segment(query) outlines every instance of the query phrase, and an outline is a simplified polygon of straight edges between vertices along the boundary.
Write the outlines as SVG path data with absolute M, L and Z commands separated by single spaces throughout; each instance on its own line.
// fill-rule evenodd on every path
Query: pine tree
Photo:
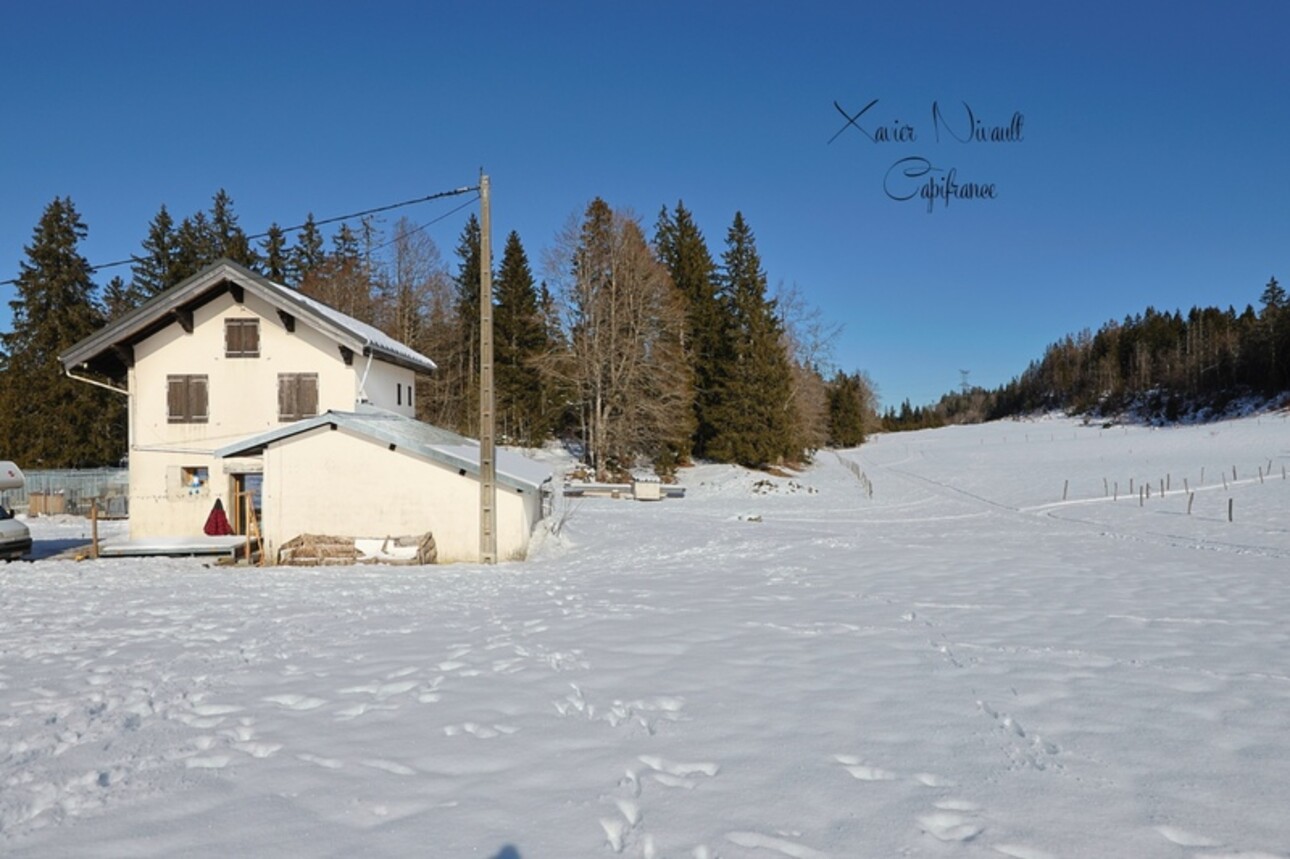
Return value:
M 761 265 L 754 238 L 741 213 L 737 213 L 727 235 L 720 277 L 722 305 L 727 317 L 727 338 L 717 373 L 718 385 L 711 417 L 717 432 L 706 449 L 712 458 L 752 466 L 765 466 L 796 458 L 801 452 L 793 449 L 793 424 L 790 363 L 782 340 L 783 331 L 775 313 L 775 303 L 766 297 L 767 279 Z
M 12 308 L 12 331 L 0 337 L 5 355 L 0 372 L 0 431 L 5 439 L 6 455 L 27 468 L 56 468 L 94 466 L 118 462 L 124 452 L 125 398 L 64 376 L 58 355 L 99 328 L 105 322 L 94 300 L 95 288 L 88 263 L 77 248 L 88 232 L 70 198 L 55 199 L 44 212 L 25 251 L 28 259 L 21 263 Z
M 1286 302 L 1286 292 L 1278 283 L 1275 277 L 1272 277 L 1262 293 L 1261 302 L 1264 306 L 1264 310 L 1265 314 L 1276 312 L 1285 306 Z
M 172 274 L 180 282 L 197 273 L 218 258 L 216 240 L 210 222 L 205 213 L 199 211 L 181 222 L 176 232 L 176 249 Z
M 127 285 L 120 276 L 114 276 L 103 290 L 102 301 L 104 314 L 108 322 L 118 318 L 141 304 L 141 297 L 132 285 Z
M 332 256 L 341 262 L 358 261 L 360 256 L 360 250 L 358 240 L 351 228 L 343 222 L 333 239 L 333 251 Z
M 459 327 L 459 336 L 455 355 L 451 356 L 452 372 L 457 383 L 457 396 L 462 406 L 457 430 L 473 437 L 478 434 L 479 419 L 478 364 L 480 341 L 481 227 L 475 215 L 471 214 L 459 240 L 456 252 L 459 262 L 456 279 L 456 299 L 455 314 Z
M 144 254 L 134 257 L 133 274 L 134 292 L 144 300 L 183 281 L 221 258 L 226 258 L 251 268 L 257 268 L 259 261 L 245 234 L 238 225 L 231 198 L 222 188 L 214 195 L 210 213 L 199 212 L 183 220 L 176 229 L 167 208 L 163 205 L 149 226 L 148 236 L 142 244 Z
M 716 433 L 713 417 L 719 380 L 719 364 L 726 333 L 724 329 L 725 317 L 717 297 L 718 284 L 716 267 L 702 234 L 689 212 L 679 200 L 673 213 L 669 214 L 666 207 L 661 211 L 656 226 L 654 244 L 661 261 L 667 268 L 677 289 L 685 299 L 686 313 L 685 351 L 693 374 L 695 387 L 694 414 L 695 431 L 691 441 L 694 455 L 706 456 L 708 445 Z
M 210 219 L 210 231 L 212 239 L 211 256 L 202 266 L 223 258 L 253 269 L 258 266 L 258 259 L 245 234 L 238 225 L 237 218 L 233 211 L 233 201 L 224 189 L 220 189 L 213 198 Z
M 275 222 L 269 228 L 261 244 L 264 255 L 261 265 L 264 275 L 270 280 L 276 283 L 285 284 L 289 281 L 290 263 L 286 243 L 285 234 L 281 227 Z
M 292 250 L 290 258 L 291 268 L 291 285 L 298 288 L 301 282 L 309 275 L 312 270 L 323 263 L 326 257 L 324 250 L 323 238 L 315 222 L 314 215 L 310 212 L 299 232 L 296 244 Z
M 829 442 L 836 447 L 854 447 L 864 443 L 866 416 L 868 406 L 865 386 L 860 374 L 848 374 L 838 371 L 830 385 L 828 394 L 829 412 Z
M 140 256 L 133 257 L 132 273 L 133 277 L 132 285 L 135 293 L 145 300 L 178 283 L 183 279 L 178 267 L 178 239 L 172 219 L 164 203 L 149 225 L 147 238 L 141 243 L 144 253 Z
M 549 348 L 538 297 L 528 260 L 518 234 L 513 231 L 507 237 L 495 284 L 494 341 L 495 346 L 496 412 L 504 435 L 530 447 L 540 444 L 549 430 L 549 415 L 544 414 L 544 388 L 541 374 L 535 362 Z

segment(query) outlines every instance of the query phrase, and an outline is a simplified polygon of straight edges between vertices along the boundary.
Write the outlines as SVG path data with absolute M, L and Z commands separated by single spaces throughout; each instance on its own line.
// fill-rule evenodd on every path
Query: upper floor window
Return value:
M 208 419 L 208 379 L 206 375 L 187 374 L 167 375 L 167 423 L 206 423 Z
M 259 319 L 225 319 L 226 358 L 249 358 L 260 357 Z
M 279 421 L 292 421 L 317 415 L 318 406 L 318 373 L 288 373 L 278 375 Z

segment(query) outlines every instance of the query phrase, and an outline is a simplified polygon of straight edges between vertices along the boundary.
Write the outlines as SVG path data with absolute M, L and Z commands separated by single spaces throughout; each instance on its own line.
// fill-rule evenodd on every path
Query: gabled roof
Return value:
M 238 296 L 248 291 L 276 309 L 283 318 L 302 322 L 335 340 L 338 345 L 364 356 L 371 356 L 419 372 L 430 372 L 436 368 L 433 361 L 375 328 L 290 288 L 267 279 L 227 259 L 222 259 L 175 286 L 160 293 L 139 307 L 64 352 L 58 358 L 67 369 L 85 366 L 109 376 L 120 376 L 129 364 L 132 345 L 172 324 L 181 324 L 198 307 L 228 292 Z
M 221 458 L 255 455 L 274 443 L 324 427 L 333 426 L 370 440 L 478 477 L 480 443 L 457 433 L 398 414 L 364 405 L 359 412 L 331 411 L 244 439 L 216 450 L 215 455 Z M 549 466 L 510 451 L 498 449 L 494 452 L 497 483 L 514 489 L 535 491 L 553 476 Z

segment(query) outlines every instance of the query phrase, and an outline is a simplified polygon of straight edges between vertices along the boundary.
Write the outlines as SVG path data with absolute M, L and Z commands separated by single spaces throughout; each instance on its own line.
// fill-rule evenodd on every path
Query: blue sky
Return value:
M 1270 275 L 1290 283 L 1290 5 L 1283 2 L 1189 3 L 486 3 L 99 3 L 86 1 L 11 5 L 0 29 L 0 280 L 14 277 L 41 211 L 56 196 L 71 196 L 90 230 L 81 250 L 95 264 L 137 253 L 148 223 L 163 202 L 177 218 L 207 208 L 216 189 L 226 188 L 246 231 L 343 214 L 473 183 L 484 168 L 493 186 L 495 244 L 517 229 L 536 266 L 558 230 L 595 195 L 640 214 L 650 232 L 660 207 L 685 200 L 718 256 L 734 212 L 742 211 L 755 232 L 770 282 L 792 285 L 843 329 L 834 349 L 838 366 L 869 371 L 885 404 L 930 402 L 959 385 L 961 368 L 983 387 L 1006 383 L 1059 337 L 1143 310 L 1255 304 Z M 936 205 L 890 199 L 883 183 L 894 163 L 915 156 L 961 183 L 994 184 L 996 197 Z M 967 106 L 990 127 L 1023 115 L 1022 141 L 959 144 L 934 133 L 932 103 L 961 127 Z M 914 128 L 914 141 L 873 142 L 837 112 L 835 101 L 851 116 L 876 99 L 856 123 L 869 135 L 898 121 Z M 428 229 L 448 258 L 467 215 L 464 211 Z M 401 211 L 422 224 L 456 205 L 441 201 Z

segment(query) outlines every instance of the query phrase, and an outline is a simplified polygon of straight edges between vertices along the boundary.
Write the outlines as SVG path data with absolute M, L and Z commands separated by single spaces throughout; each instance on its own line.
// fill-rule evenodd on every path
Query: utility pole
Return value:
M 493 363 L 493 320 L 491 270 L 491 222 L 489 177 L 481 171 L 479 187 L 481 206 L 480 265 L 480 541 L 480 558 L 482 563 L 495 565 L 497 558 L 496 523 L 495 422 Z

